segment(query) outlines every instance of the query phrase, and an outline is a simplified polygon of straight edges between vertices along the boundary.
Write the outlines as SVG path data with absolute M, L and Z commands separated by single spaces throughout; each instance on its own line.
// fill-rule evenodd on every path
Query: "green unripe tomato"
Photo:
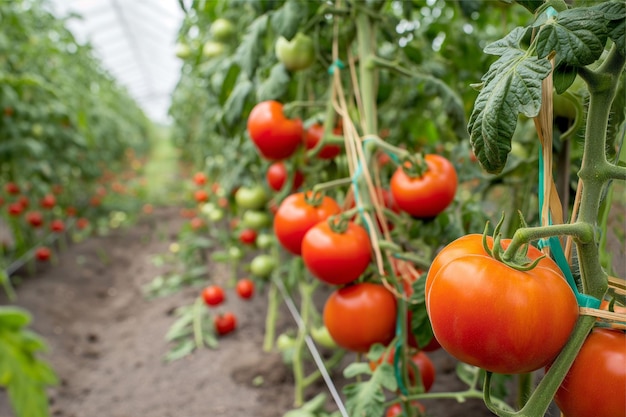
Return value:
M 232 22 L 226 19 L 222 18 L 218 18 L 212 23 L 210 27 L 209 32 L 212 38 L 218 41 L 226 41 L 230 39 L 235 33 L 235 27 Z
M 208 213 L 208 217 L 211 221 L 216 222 L 222 220 L 224 216 L 224 211 L 220 209 L 217 208 Z
M 311 66 L 315 60 L 315 52 L 312 38 L 302 33 L 299 33 L 290 41 L 283 37 L 279 37 L 275 45 L 275 52 L 278 59 L 289 71 L 297 71 L 305 69 Z
M 252 187 L 240 187 L 235 194 L 235 201 L 238 207 L 242 209 L 253 210 L 258 210 L 264 207 L 266 203 L 268 198 L 264 188 L 260 185 L 256 185 Z
M 226 49 L 222 43 L 211 40 L 209 40 L 204 43 L 202 50 L 202 55 L 206 58 L 210 59 L 222 55 Z
M 251 228 L 257 230 L 265 228 L 270 226 L 272 222 L 271 217 L 266 212 L 255 210 L 247 210 L 242 217 L 242 224 L 246 227 Z
M 270 248 L 274 241 L 272 235 L 266 233 L 262 233 L 258 235 L 257 234 L 256 243 L 255 241 L 256 245 L 259 249 L 266 249 Z
M 175 49 L 175 53 L 178 58 L 182 59 L 186 59 L 190 57 L 191 55 L 191 49 L 187 44 L 183 43 L 177 43 Z
M 258 277 L 263 278 L 267 278 L 272 273 L 276 266 L 276 262 L 273 256 L 265 254 L 261 254 L 253 258 L 250 264 L 250 269 L 252 274 Z
M 321 346 L 328 348 L 337 348 L 338 346 L 332 338 L 327 328 L 323 325 L 316 328 L 311 328 L 311 337 Z
M 240 260 L 243 258 L 243 254 L 242 250 L 238 247 L 235 246 L 231 246 L 228 251 L 228 253 L 230 260 Z

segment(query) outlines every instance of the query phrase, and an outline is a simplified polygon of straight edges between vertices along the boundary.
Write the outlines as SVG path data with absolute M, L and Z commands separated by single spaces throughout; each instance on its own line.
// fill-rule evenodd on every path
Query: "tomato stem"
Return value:
M 347 177 L 339 179 L 330 181 L 316 184 L 312 189 L 312 195 L 315 196 L 320 193 L 326 190 L 351 184 L 353 179 Z M 307 197 L 309 194 L 307 192 Z M 316 204 L 311 204 L 314 205 Z
M 265 331 L 263 349 L 267 353 L 272 351 L 275 338 L 275 328 L 278 311 L 278 288 L 274 281 L 270 280 L 268 291 L 268 304 L 265 323 Z

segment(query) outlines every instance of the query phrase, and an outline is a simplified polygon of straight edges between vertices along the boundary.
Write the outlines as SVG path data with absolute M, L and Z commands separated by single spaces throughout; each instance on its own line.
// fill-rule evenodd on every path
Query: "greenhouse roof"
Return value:
M 59 18 L 74 13 L 82 17 L 69 19 L 68 26 L 80 43 L 89 42 L 94 48 L 97 57 L 101 59 L 105 68 L 123 85 L 138 102 L 150 118 L 158 122 L 166 122 L 171 93 L 179 78 L 181 62 L 175 55 L 176 36 L 183 18 L 183 13 L 177 0 L 51 0 L 53 11 Z

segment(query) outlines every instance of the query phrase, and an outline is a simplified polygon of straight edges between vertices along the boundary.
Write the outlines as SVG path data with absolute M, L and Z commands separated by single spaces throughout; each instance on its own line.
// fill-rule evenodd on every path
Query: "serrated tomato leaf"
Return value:
M 468 126 L 468 130 L 470 134 L 470 143 L 477 158 L 485 170 L 491 173 L 499 173 L 504 167 L 511 148 L 511 139 L 515 130 L 519 114 L 523 114 L 528 117 L 534 117 L 538 114 L 541 104 L 541 82 L 550 72 L 552 67 L 548 60 L 529 55 L 519 49 L 509 49 L 493 64 L 483 78 L 482 87 L 476 101 Z
M 257 91 L 257 99 L 259 102 L 267 100 L 278 100 L 287 92 L 291 78 L 290 74 L 282 63 L 277 63 L 271 69 L 269 77 L 260 84 Z
M 608 36 L 607 23 L 602 12 L 589 8 L 562 11 L 555 19 L 549 19 L 539 32 L 537 36 L 537 53 L 540 58 L 546 57 L 554 51 L 557 66 L 562 63 L 575 66 L 584 66 L 593 63 L 601 56 Z
M 397 390 L 397 382 L 395 378 L 393 367 L 387 363 L 381 363 L 376 369 L 369 380 L 348 385 L 343 389 L 347 399 L 346 406 L 350 416 L 369 417 L 380 417 L 384 411 L 384 407 L 385 397 L 383 388 L 392 391 Z M 370 366 L 366 364 L 361 364 L 368 367 Z
M 287 0 L 281 8 L 275 11 L 272 15 L 271 20 L 271 24 L 277 34 L 284 37 L 288 40 L 291 40 L 296 34 L 298 30 L 305 22 L 308 15 L 308 9 L 307 2 L 302 0 Z
M 255 72 L 260 58 L 264 54 L 263 41 L 263 36 L 267 29 L 268 19 L 268 15 L 261 15 L 252 22 L 242 40 L 236 51 L 236 59 L 244 73 L 251 79 Z

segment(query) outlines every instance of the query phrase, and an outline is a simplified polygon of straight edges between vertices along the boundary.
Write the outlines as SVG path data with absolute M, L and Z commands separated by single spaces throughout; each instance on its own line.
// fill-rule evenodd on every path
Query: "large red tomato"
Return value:
M 288 176 L 287 169 L 283 161 L 279 161 L 271 164 L 268 168 L 266 175 L 266 180 L 269 186 L 275 191 L 280 191 L 283 187 L 287 180 Z M 300 171 L 296 170 L 294 177 L 292 186 L 292 190 L 297 190 L 302 184 L 304 180 L 304 176 Z
M 324 323 L 334 341 L 340 346 L 346 349 L 357 352 L 367 352 L 373 344 L 378 343 L 386 345 L 393 339 L 395 334 L 397 307 L 395 296 L 383 286 L 371 283 L 358 283 L 337 290 L 330 295 L 326 302 L 323 313 Z
M 278 160 L 287 158 L 291 156 L 302 142 L 303 130 L 302 120 L 298 119 L 290 119 L 286 118 L 283 112 L 283 105 L 276 101 L 271 100 L 258 103 L 252 110 L 248 118 L 247 125 L 248 132 L 253 142 L 263 157 L 270 160 Z
M 317 123 L 312 125 L 306 130 L 305 135 L 305 148 L 308 150 L 313 149 L 321 139 L 324 133 L 324 129 L 323 125 Z M 342 148 L 338 145 L 324 145 L 317 154 L 317 158 L 322 159 L 332 159 L 339 155 Z
M 301 247 L 303 261 L 311 273 L 319 279 L 329 284 L 338 285 L 346 284 L 355 280 L 367 269 L 371 259 L 371 246 L 369 236 L 365 229 L 353 222 L 348 222 L 346 230 L 340 233 L 334 230 L 327 220 L 318 223 L 307 232 L 303 238 Z
M 435 336 L 444 349 L 461 361 L 498 373 L 521 373 L 530 372 L 546 365 L 557 355 L 566 342 L 578 317 L 578 307 L 576 299 L 565 279 L 551 259 L 545 258 L 531 271 L 519 271 L 489 256 L 476 241 L 482 241 L 482 235 L 473 235 L 464 239 L 465 249 L 452 245 L 454 256 L 446 255 L 448 248 L 444 248 L 438 257 L 450 260 L 429 270 L 426 283 L 426 306 Z M 526 254 L 530 260 L 540 257 L 541 252 L 531 247 Z
M 297 255 L 301 255 L 301 247 L 303 238 L 307 231 L 321 221 L 340 212 L 340 208 L 336 201 L 328 196 L 324 196 L 316 207 L 306 202 L 305 193 L 301 192 L 290 195 L 282 202 L 277 211 L 274 218 L 274 232 L 282 246 L 290 252 Z
M 565 417 L 626 417 L 626 335 L 623 331 L 595 328 L 588 336 L 555 396 L 555 401 L 563 413 Z
M 436 216 L 444 210 L 454 199 L 458 182 L 455 167 L 445 158 L 435 154 L 427 154 L 424 159 L 428 169 L 419 177 L 412 178 L 400 166 L 395 172 L 390 181 L 391 192 L 399 208 L 412 216 L 419 218 L 431 218 Z

